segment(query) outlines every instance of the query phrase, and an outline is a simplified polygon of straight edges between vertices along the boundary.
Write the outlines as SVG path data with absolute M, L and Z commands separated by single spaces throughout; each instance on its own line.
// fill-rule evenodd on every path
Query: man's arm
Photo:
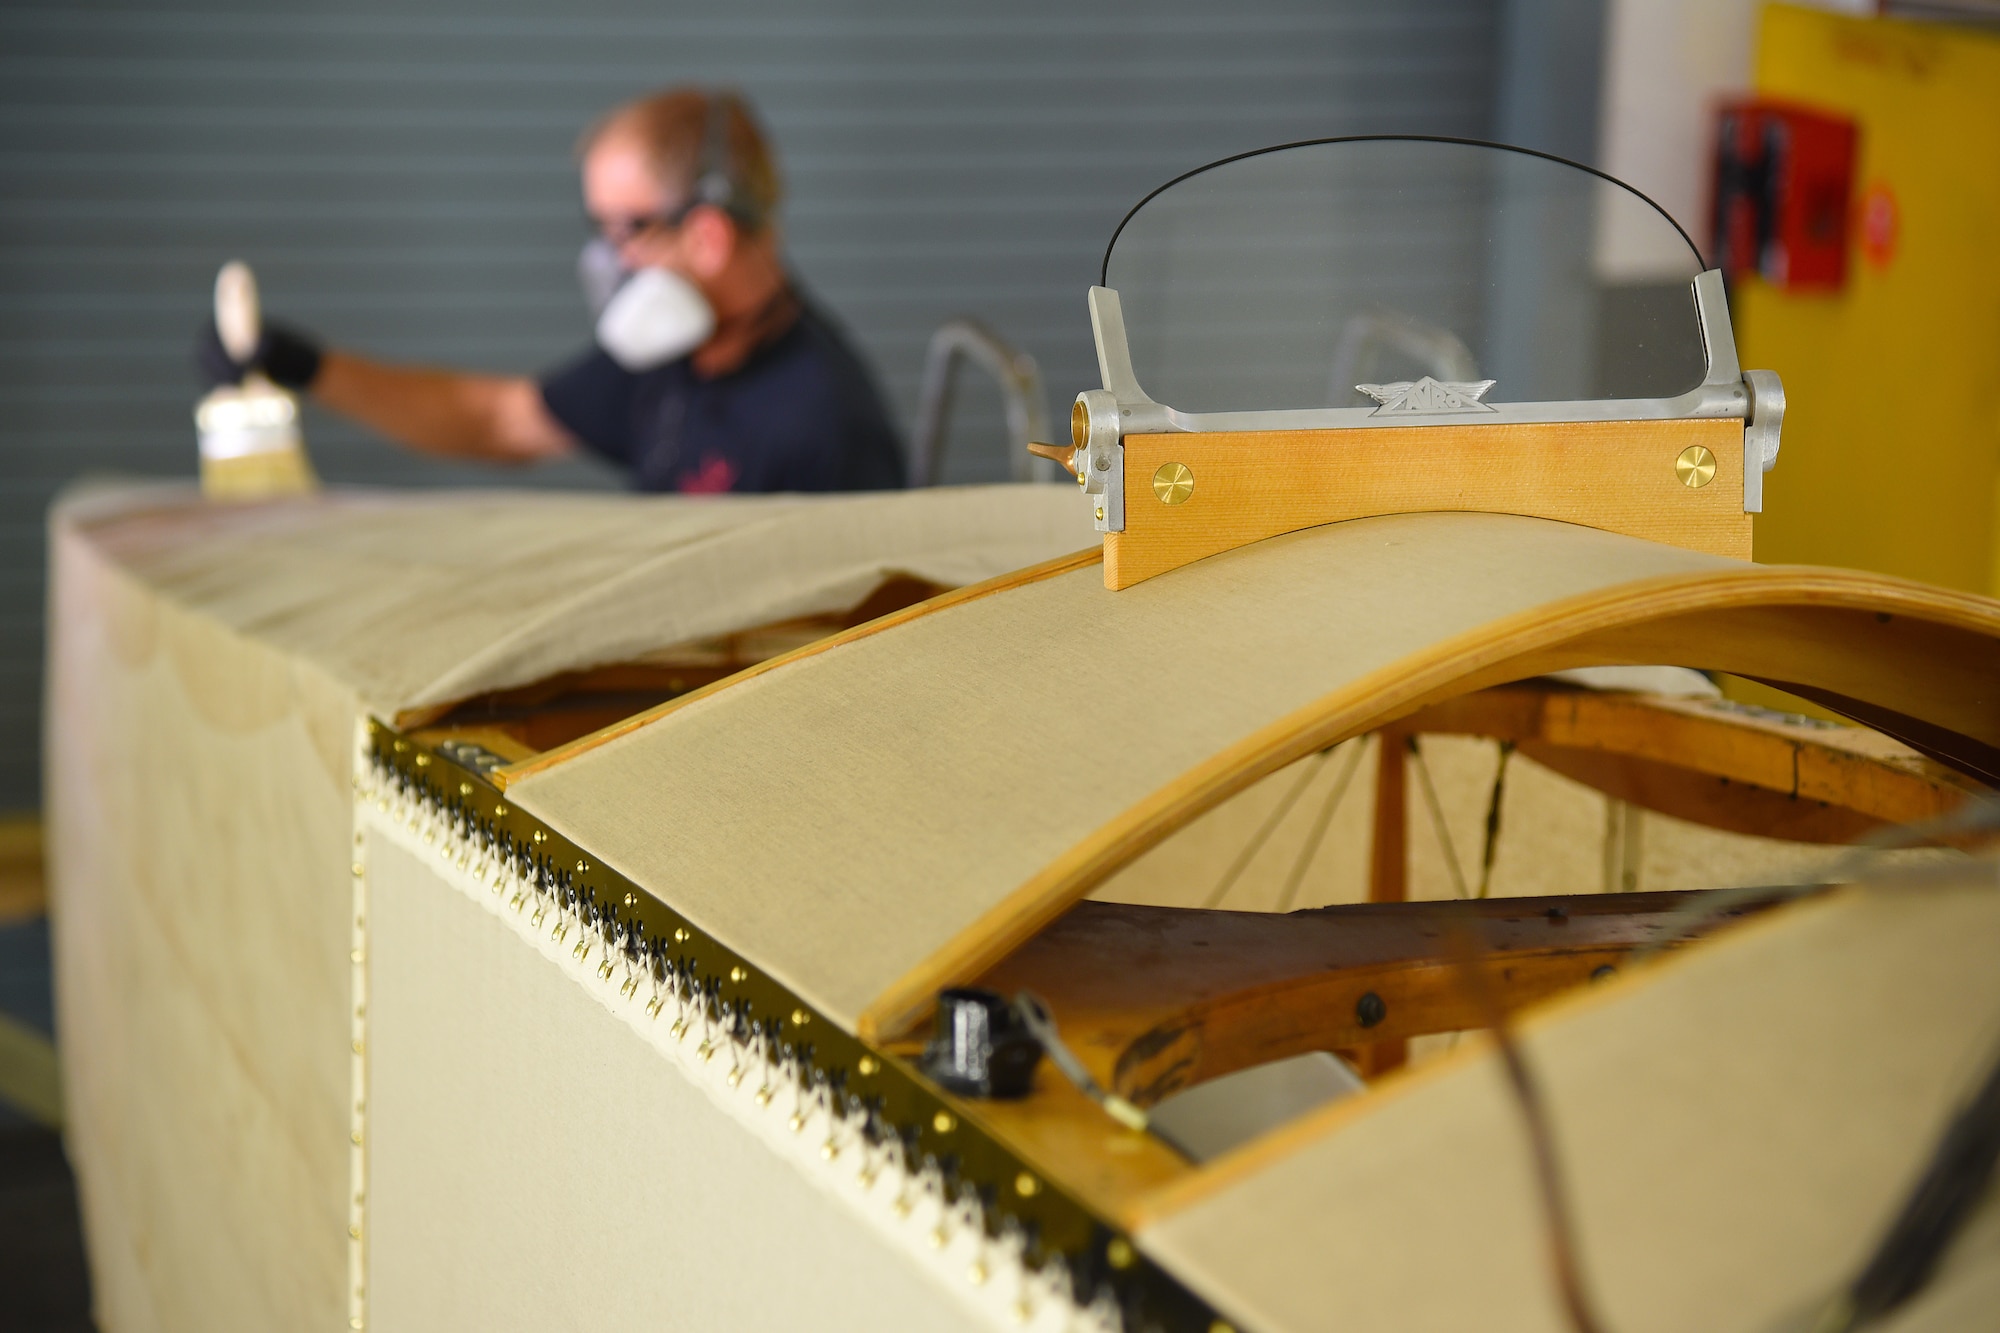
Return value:
M 310 391 L 320 403 L 418 451 L 449 457 L 518 464 L 562 456 L 577 450 L 576 438 L 549 413 L 537 383 L 529 378 L 474 375 L 385 364 L 336 350 L 325 351 Z

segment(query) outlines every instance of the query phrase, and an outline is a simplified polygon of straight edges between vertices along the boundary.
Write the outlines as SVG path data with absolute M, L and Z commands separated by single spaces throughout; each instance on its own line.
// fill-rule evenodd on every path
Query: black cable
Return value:
M 1848 1320 L 1842 1327 L 1856 1329 L 1890 1314 L 1923 1289 L 1953 1240 L 1988 1191 L 2000 1153 L 2000 1058 L 1997 1054 L 1981 1086 L 1951 1121 L 1886 1236 L 1844 1294 Z

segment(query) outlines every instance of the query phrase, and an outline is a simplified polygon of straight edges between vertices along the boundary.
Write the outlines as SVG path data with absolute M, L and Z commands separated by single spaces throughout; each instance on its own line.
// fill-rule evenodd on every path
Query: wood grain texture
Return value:
M 1617 966 L 1631 950 L 1653 943 L 1701 893 L 1634 893 L 1441 902 L 1344 904 L 1285 914 L 1083 902 L 978 981 L 1006 995 L 1029 990 L 1047 1003 L 1068 1043 L 1101 1083 L 1143 1107 L 1211 1078 L 1305 1052 L 1399 1045 L 1412 1036 L 1484 1027 L 1484 1011 L 1463 980 L 1452 931 L 1468 930 L 1479 940 L 1489 983 L 1510 1011 L 1587 982 L 1600 968 Z M 1371 993 L 1383 1004 L 1364 1016 L 1360 1000 Z
M 1398 724 L 1417 732 L 1473 735 L 1514 742 L 1534 761 L 1617 799 L 1697 824 L 1739 833 L 1817 843 L 1849 843 L 1888 824 L 1914 823 L 1943 815 L 1987 788 L 1874 731 L 1752 713 L 1721 701 L 1602 692 L 1531 683 L 1484 690 L 1429 707 Z
M 1752 518 L 1742 511 L 1742 423 L 1724 420 L 1428 426 L 1349 430 L 1192 433 L 1125 436 L 1126 527 L 1104 539 L 1106 588 L 1122 589 L 1185 564 L 1282 533 L 1369 515 L 1439 511 L 1510 513 L 1569 522 L 1733 558 L 1750 559 Z M 1167 463 L 1182 463 L 1194 473 L 1195 491 L 1183 504 L 1164 504 L 1153 494 L 1153 473 Z M 1681 484 L 1674 469 L 1677 455 L 1692 445 L 1706 446 L 1717 459 L 1713 480 L 1698 489 Z

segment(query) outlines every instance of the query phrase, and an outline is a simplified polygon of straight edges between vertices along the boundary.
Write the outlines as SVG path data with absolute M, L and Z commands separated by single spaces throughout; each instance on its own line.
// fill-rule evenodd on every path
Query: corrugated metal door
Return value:
M 158 0 L 139 11 L 86 4 L 0 10 L 0 608 L 0 809 L 36 804 L 43 510 L 59 484 L 91 470 L 191 477 L 195 385 L 187 350 L 219 261 L 237 255 L 256 265 L 269 310 L 361 351 L 451 365 L 532 373 L 581 347 L 588 328 L 572 273 L 583 230 L 570 153 L 577 132 L 605 106 L 658 85 L 690 80 L 744 87 L 774 130 L 791 193 L 786 222 L 797 272 L 855 331 L 907 423 L 927 334 L 951 315 L 974 314 L 1040 358 L 1056 411 L 1096 380 L 1083 298 L 1114 223 L 1147 189 L 1214 156 L 1288 139 L 1380 131 L 1484 135 L 1494 126 L 1499 6 L 1475 0 L 1370 5 L 1359 0 L 1249 0 L 1241 5 L 1032 3 L 980 9 L 872 2 L 678 7 L 598 0 L 553 11 L 463 3 L 204 5 Z M 421 461 L 320 414 L 307 421 L 314 461 L 330 481 L 399 484 L 611 485 L 616 480 L 584 463 L 515 474 Z M 946 479 L 1004 477 L 997 397 L 968 384 Z

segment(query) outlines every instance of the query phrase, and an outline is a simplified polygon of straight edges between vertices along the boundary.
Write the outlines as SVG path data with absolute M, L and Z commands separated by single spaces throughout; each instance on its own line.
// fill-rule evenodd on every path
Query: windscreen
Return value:
M 1573 164 L 1516 149 L 1451 140 L 1371 137 L 1302 144 L 1228 160 L 1190 174 L 1150 196 L 1126 218 L 1105 257 L 1104 284 L 1119 291 L 1135 373 L 1150 398 L 1185 412 L 1374 406 L 1384 386 L 1428 376 L 1447 383 L 1495 382 L 1482 393 L 1486 403 L 1674 396 L 1699 385 L 1706 363 L 1691 283 L 1703 262 L 1668 215 L 1627 187 Z M 1604 261 L 1608 250 L 1636 250 L 1654 257 L 1638 280 Z

